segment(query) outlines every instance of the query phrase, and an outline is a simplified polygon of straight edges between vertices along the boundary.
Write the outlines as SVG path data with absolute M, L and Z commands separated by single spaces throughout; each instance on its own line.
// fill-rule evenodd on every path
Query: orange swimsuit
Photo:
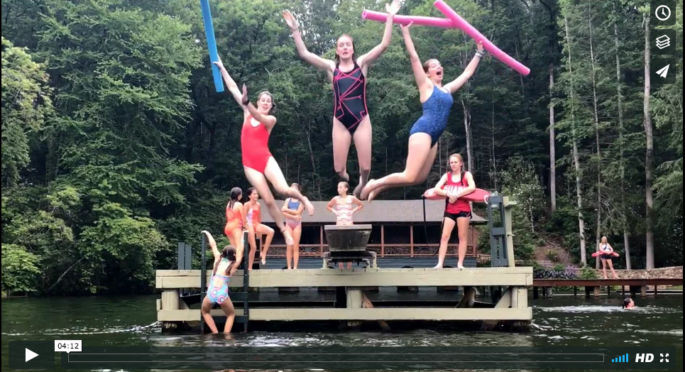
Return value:
M 226 223 L 225 227 L 224 232 L 227 237 L 232 237 L 232 234 L 235 229 L 239 229 L 242 230 L 242 214 L 231 209 L 231 204 L 229 203 L 226 208 Z

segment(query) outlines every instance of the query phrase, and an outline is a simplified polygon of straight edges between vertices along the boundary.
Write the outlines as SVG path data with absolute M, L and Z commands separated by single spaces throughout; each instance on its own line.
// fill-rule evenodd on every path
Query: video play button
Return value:
M 33 359 L 39 356 L 40 355 L 36 353 L 27 348 L 25 348 L 25 362 L 28 362 Z
M 55 367 L 54 341 L 9 341 L 9 369 L 24 369 L 39 370 L 44 369 L 53 370 Z

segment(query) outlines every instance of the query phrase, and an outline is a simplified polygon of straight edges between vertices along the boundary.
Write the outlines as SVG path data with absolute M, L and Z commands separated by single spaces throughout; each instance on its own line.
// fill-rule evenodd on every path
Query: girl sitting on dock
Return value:
M 609 266 L 612 273 L 615 279 L 618 279 L 618 275 L 616 273 L 614 269 L 612 260 L 614 251 L 613 247 L 609 243 L 608 245 L 608 240 L 606 236 L 601 238 L 601 242 L 598 247 L 599 258 L 601 259 L 603 270 L 604 279 L 608 279 L 607 272 L 607 265 Z
M 235 310 L 228 293 L 229 289 L 228 284 L 230 277 L 237 269 L 236 260 L 236 250 L 230 246 L 226 246 L 221 254 L 218 250 L 216 243 L 211 234 L 207 231 L 201 231 L 206 235 L 214 257 L 213 271 L 211 279 L 207 289 L 207 296 L 203 299 L 201 310 L 204 320 L 214 334 L 218 333 L 216 325 L 211 314 L 211 310 L 215 304 L 218 304 L 227 316 L 224 333 L 230 333 L 235 319 Z
M 260 255 L 262 265 L 266 265 L 266 255 L 270 245 L 274 236 L 274 230 L 271 228 L 261 223 L 261 206 L 259 202 L 259 193 L 254 187 L 250 187 L 247 191 L 247 193 L 249 200 L 244 207 L 244 215 L 246 219 L 246 227 L 247 227 L 249 243 L 251 248 L 249 254 L 248 270 L 251 271 L 254 263 L 256 248 L 257 250 L 256 242 L 257 236 L 261 240 L 265 234 L 266 238 L 262 245 Z
M 336 225 L 341 226 L 346 226 L 353 225 L 353 214 L 362 209 L 363 207 L 363 203 L 353 195 L 348 195 L 349 189 L 349 184 L 344 181 L 338 183 L 338 190 L 339 196 L 334 197 L 327 205 L 327 209 L 331 212 L 336 215 Z M 352 264 L 351 261 L 348 265 L 348 269 L 352 269 Z M 339 268 L 343 268 L 341 263 Z

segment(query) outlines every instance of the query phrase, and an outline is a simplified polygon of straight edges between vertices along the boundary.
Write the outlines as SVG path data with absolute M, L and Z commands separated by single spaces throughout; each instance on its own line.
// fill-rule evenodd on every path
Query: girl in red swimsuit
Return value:
M 265 91 L 258 95 L 258 108 L 250 103 L 245 85 L 242 93 L 235 82 L 228 73 L 221 61 L 215 63 L 220 69 L 228 89 L 243 109 L 244 115 L 244 123 L 242 128 L 241 139 L 242 160 L 246 177 L 250 183 L 262 197 L 268 209 L 270 214 L 284 236 L 286 244 L 293 244 L 293 238 L 286 230 L 283 218 L 276 204 L 267 180 L 271 183 L 277 192 L 291 198 L 299 200 L 304 204 L 309 214 L 313 216 L 314 210 L 313 204 L 296 189 L 289 187 L 278 164 L 271 154 L 268 147 L 269 136 L 277 121 L 270 113 L 273 108 L 273 99 L 271 94 Z
M 353 39 L 348 35 L 343 35 L 337 40 L 336 51 L 336 61 L 325 59 L 313 54 L 307 50 L 301 35 L 298 22 L 289 11 L 285 11 L 283 15 L 292 32 L 299 56 L 304 60 L 318 69 L 326 72 L 334 88 L 335 105 L 332 131 L 334 159 L 334 169 L 342 180 L 349 181 L 349 176 L 346 169 L 347 159 L 351 143 L 353 138 L 358 155 L 360 174 L 360 182 L 353 192 L 357 197 L 369 179 L 372 154 L 372 129 L 366 103 L 366 78 L 369 66 L 382 55 L 389 46 L 391 42 L 393 28 L 393 18 L 401 7 L 399 0 L 395 0 L 390 4 L 385 5 L 388 16 L 382 42 L 368 53 L 357 58 L 355 51 Z
M 461 154 L 452 154 L 449 159 L 449 163 L 451 171 L 443 176 L 434 188 L 436 194 L 443 196 L 447 196 L 444 216 L 443 227 L 439 251 L 439 262 L 435 268 L 439 269 L 443 267 L 448 245 L 453 229 L 457 225 L 459 239 L 458 258 L 458 268 L 463 269 L 464 260 L 467 249 L 468 235 L 472 214 L 470 203 L 460 198 L 473 192 L 476 188 L 475 182 L 471 173 L 464 170 L 464 162 Z
M 243 206 L 240 201 L 242 197 L 242 190 L 238 187 L 234 187 L 230 193 L 230 198 L 226 208 L 226 226 L 225 224 L 224 232 L 228 239 L 231 246 L 235 247 L 236 253 L 236 262 L 241 263 L 242 261 L 244 249 L 242 236 L 243 226 L 243 222 L 245 218 L 243 214 Z

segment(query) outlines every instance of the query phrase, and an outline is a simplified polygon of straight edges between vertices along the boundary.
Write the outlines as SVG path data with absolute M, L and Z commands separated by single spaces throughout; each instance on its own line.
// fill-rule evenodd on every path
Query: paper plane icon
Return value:
M 665 67 L 657 71 L 657 73 L 660 77 L 665 78 L 669 75 L 668 74 L 670 68 L 670 64 Z

